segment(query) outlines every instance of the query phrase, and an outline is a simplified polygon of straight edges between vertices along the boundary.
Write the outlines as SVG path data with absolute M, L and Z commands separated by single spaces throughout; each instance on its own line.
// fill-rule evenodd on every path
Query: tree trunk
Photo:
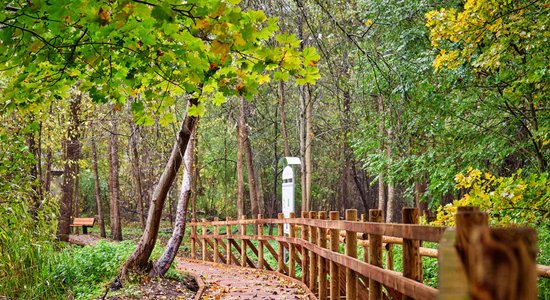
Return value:
M 52 156 L 53 156 L 52 152 L 51 147 L 48 147 L 46 157 L 46 167 L 44 183 L 44 191 L 45 195 L 49 194 L 51 189 L 52 175 Z
M 77 165 L 77 169 L 76 173 L 75 180 L 73 195 L 73 204 L 74 202 L 73 209 L 73 218 L 78 218 L 79 216 L 79 200 L 78 193 L 79 179 L 78 175 L 80 170 L 78 164 Z M 80 228 L 75 226 L 74 231 L 77 234 L 81 233 L 80 232 Z
M 386 222 L 390 223 L 394 221 L 394 217 L 395 195 L 395 188 L 394 184 L 392 180 L 389 180 L 388 187 L 387 185 L 388 190 L 387 195 L 387 214 L 386 212 L 387 217 Z M 391 128 L 387 130 L 388 137 L 388 141 L 386 145 L 386 149 L 387 159 L 389 161 L 391 161 L 392 157 L 391 140 L 392 142 L 392 132 Z
M 118 157 L 118 149 L 117 145 L 118 141 L 116 120 L 112 120 L 112 130 L 110 138 L 109 173 L 110 206 L 110 225 L 112 238 L 117 241 L 122 241 L 122 235 L 120 219 L 119 206 L 119 173 L 118 166 L 119 162 Z
M 284 146 L 284 152 L 286 157 L 290 157 L 290 152 L 288 136 L 286 125 L 285 99 L 284 81 L 280 81 L 278 85 L 279 103 L 281 118 L 281 133 L 283 138 Z
M 361 182 L 358 174 L 356 169 L 355 162 L 354 163 L 353 161 L 351 170 L 352 170 L 354 182 L 356 186 L 358 191 L 366 214 L 368 214 L 369 210 L 368 203 L 368 197 L 367 192 Z
M 79 135 L 80 137 L 79 128 L 80 122 L 79 115 L 81 99 L 81 95 L 75 95 L 70 101 L 70 116 L 71 120 L 68 128 L 67 135 L 64 145 L 64 155 L 65 159 L 64 168 L 64 176 L 62 188 L 62 197 L 60 205 L 60 217 L 58 223 L 57 235 L 59 240 L 68 242 L 70 231 L 71 217 L 74 194 L 75 179 L 78 171 L 77 165 L 80 157 Z
M 139 212 L 140 216 L 140 220 L 142 228 L 145 228 L 145 221 L 143 191 L 142 182 L 142 178 L 140 165 L 140 161 L 138 149 L 138 143 L 137 139 L 138 133 L 138 127 L 132 119 L 131 124 L 132 134 L 130 138 L 130 142 L 132 151 L 132 170 L 134 174 L 135 189 L 137 205 Z
M 192 214 L 192 220 L 195 221 L 197 220 L 197 209 L 196 205 L 197 193 L 197 186 L 199 182 L 199 178 L 200 174 L 198 166 L 198 152 L 196 151 L 198 148 L 198 136 L 197 131 L 198 126 L 198 119 L 194 129 L 192 137 L 193 141 L 193 157 L 191 166 L 193 170 L 193 176 L 191 176 L 191 192 Z
M 164 204 L 167 194 L 180 167 L 182 162 L 183 155 L 185 151 L 196 121 L 196 117 L 190 116 L 186 116 L 182 124 L 168 161 L 158 183 L 155 188 L 150 204 L 145 230 L 135 251 L 128 259 L 121 270 L 120 278 L 125 278 L 129 271 L 147 272 L 151 266 L 149 262 L 149 258 L 154 248 L 157 237 Z M 190 105 L 198 105 L 197 99 L 190 99 Z
M 237 171 L 237 185 L 238 189 L 237 200 L 237 209 L 238 219 L 245 215 L 244 206 L 244 180 L 243 167 L 244 135 L 243 131 L 245 126 L 244 113 L 241 108 L 241 102 L 239 102 L 239 117 L 238 121 L 237 146 L 237 161 L 236 165 Z
M 247 169 L 249 186 L 249 193 L 251 205 L 251 211 L 253 220 L 258 217 L 259 211 L 259 207 L 258 192 L 257 188 L 255 172 L 253 162 L 252 151 L 248 133 L 248 128 L 245 115 L 246 109 L 245 105 L 246 105 L 244 97 L 241 96 L 239 106 L 240 114 L 244 124 L 243 128 L 241 131 L 246 161 L 246 165 Z
M 306 197 L 308 211 L 312 209 L 311 196 L 312 172 L 312 153 L 313 129 L 313 101 L 311 95 L 310 87 L 309 83 L 306 87 L 307 102 L 306 111 L 306 137 L 305 144 L 306 142 L 305 151 L 306 173 Z
M 383 169 L 380 171 L 378 183 L 379 187 L 378 192 L 378 207 L 384 215 L 386 211 L 385 208 L 386 192 L 385 194 L 384 175 L 385 171 Z M 384 113 L 383 100 L 382 96 L 378 95 L 372 95 L 377 101 L 378 108 L 380 119 L 378 127 L 380 137 L 381 141 L 385 135 L 384 124 Z M 380 151 L 384 151 L 384 144 L 385 143 L 381 142 L 381 147 Z M 384 220 L 388 219 L 385 215 Z
M 163 255 L 154 263 L 149 275 L 152 276 L 162 276 L 167 272 L 177 253 L 184 235 L 187 217 L 187 210 L 191 192 L 192 190 L 192 181 L 191 177 L 194 172 L 194 164 L 193 159 L 194 155 L 193 144 L 194 142 L 192 137 L 188 143 L 184 158 L 184 168 L 183 177 L 181 185 L 181 191 L 178 202 L 174 229 L 171 237 L 166 246 Z
M 98 167 L 97 151 L 94 137 L 92 136 L 91 142 L 92 144 L 92 154 L 93 166 L 94 178 L 95 194 L 97 210 L 98 220 L 98 224 L 100 229 L 100 233 L 101 237 L 106 238 L 106 234 L 102 209 L 102 203 L 99 178 Z

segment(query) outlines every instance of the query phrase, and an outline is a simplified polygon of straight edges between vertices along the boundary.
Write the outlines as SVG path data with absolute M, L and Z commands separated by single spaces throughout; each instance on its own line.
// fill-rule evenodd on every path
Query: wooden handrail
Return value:
M 370 298 L 379 299 L 386 296 L 381 295 L 378 284 L 384 286 L 388 295 L 399 298 L 428 299 L 444 298 L 438 290 L 422 283 L 422 274 L 421 255 L 446 260 L 437 249 L 420 247 L 422 241 L 439 242 L 448 228 L 413 224 L 388 224 L 376 222 L 366 222 L 337 220 L 338 215 L 331 211 L 331 220 L 327 220 L 325 212 L 303 212 L 302 218 L 260 219 L 249 219 L 202 222 L 191 222 L 191 242 L 203 245 L 203 252 L 207 251 L 206 244 L 215 251 L 212 255 L 205 253 L 201 254 L 204 259 L 210 258 L 231 264 L 231 260 L 244 266 L 262 269 L 271 269 L 264 257 L 264 248 L 277 260 L 277 271 L 298 279 L 295 271 L 296 265 L 302 266 L 302 281 L 321 299 L 327 299 L 330 293 L 331 297 L 345 295 L 366 300 L 365 289 L 370 286 L 377 289 L 372 291 Z M 366 254 L 367 251 L 388 251 L 386 258 L 393 257 L 391 244 L 403 244 L 403 262 L 407 264 L 403 274 L 392 270 L 393 258 L 385 264 L 388 269 L 384 269 L 381 264 L 381 256 Z M 278 236 L 267 236 L 261 227 L 266 224 L 278 225 Z M 232 254 L 223 256 L 218 251 L 218 244 L 229 253 L 232 246 L 241 253 L 238 263 Z M 535 273 L 542 277 L 550 277 L 550 267 L 537 265 Z M 407 220 L 412 223 L 417 222 L 416 212 L 411 208 L 405 212 L 411 216 Z M 282 234 L 283 224 L 290 224 L 291 236 L 286 236 Z M 365 254 L 359 259 L 354 251 L 358 246 L 364 248 Z M 257 263 L 247 256 L 246 248 L 250 248 L 257 258 Z M 460 264 L 460 252 L 451 247 L 446 251 L 452 251 L 459 260 L 454 262 Z M 339 246 L 342 239 L 347 246 L 346 254 L 341 253 Z M 247 225 L 253 225 L 258 235 L 250 234 L 246 229 Z M 229 233 L 223 234 L 218 231 L 220 226 L 224 226 Z M 371 250 L 369 238 L 378 239 Z M 356 220 L 357 216 L 352 214 L 347 217 L 352 220 Z M 270 246 L 269 241 L 278 242 L 276 247 Z M 251 241 L 258 241 L 257 249 Z M 240 229 L 238 233 L 234 231 L 234 226 Z M 198 234 L 196 228 L 202 229 Z M 228 243 L 222 243 L 226 238 Z M 192 257 L 197 257 L 195 252 Z M 285 259 L 290 255 L 291 259 Z M 371 260 L 377 259 L 371 264 Z
M 334 229 L 371 234 L 375 234 L 401 238 L 411 239 L 432 242 L 438 242 L 441 238 L 446 228 L 441 226 L 435 226 L 408 224 L 395 224 L 352 221 L 308 219 L 298 218 L 288 219 L 250 219 L 229 221 L 193 222 L 190 223 L 191 226 L 216 226 L 239 225 L 277 224 L 287 224 L 311 226 L 326 229 Z

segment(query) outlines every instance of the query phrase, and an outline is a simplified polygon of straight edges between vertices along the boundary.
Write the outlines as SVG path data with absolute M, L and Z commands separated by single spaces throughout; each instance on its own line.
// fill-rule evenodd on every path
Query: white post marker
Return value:
M 282 211 L 285 218 L 290 218 L 290 213 L 295 212 L 295 202 L 294 187 L 295 189 L 293 170 L 291 166 L 287 166 L 283 169 L 282 176 Z M 289 236 L 290 232 L 290 228 L 289 224 L 284 224 L 284 234 Z
M 300 159 L 296 157 L 283 157 L 280 161 L 284 159 L 286 163 L 282 173 L 282 212 L 285 218 L 289 218 L 291 213 L 295 212 L 295 189 L 294 174 L 293 165 L 300 165 L 301 163 Z M 285 237 L 286 236 L 290 235 L 290 225 L 285 223 L 283 229 Z M 284 262 L 288 261 L 288 254 L 285 248 L 284 255 Z

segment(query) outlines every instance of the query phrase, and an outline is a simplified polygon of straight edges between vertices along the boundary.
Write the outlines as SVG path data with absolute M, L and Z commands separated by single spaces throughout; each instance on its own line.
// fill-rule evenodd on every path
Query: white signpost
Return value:
M 300 159 L 296 157 L 285 157 L 286 165 L 283 170 L 282 175 L 282 211 L 285 218 L 289 218 L 291 213 L 295 213 L 295 186 L 293 165 L 300 165 L 301 163 Z M 284 233 L 286 236 L 290 235 L 290 228 L 289 224 L 284 224 Z M 284 255 L 284 261 L 287 261 L 287 253 L 285 248 Z
M 295 212 L 295 200 L 294 189 L 295 187 L 293 170 L 291 166 L 287 166 L 283 169 L 282 176 L 282 211 L 285 218 L 290 218 L 290 213 Z M 290 232 L 290 228 L 289 224 L 284 224 L 284 234 L 289 236 Z

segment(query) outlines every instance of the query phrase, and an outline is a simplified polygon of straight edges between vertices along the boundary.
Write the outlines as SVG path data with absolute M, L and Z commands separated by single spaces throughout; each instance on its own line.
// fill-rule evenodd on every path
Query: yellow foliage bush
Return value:
M 455 176 L 456 188 L 467 191 L 463 197 L 437 209 L 437 218 L 432 224 L 454 226 L 454 214 L 459 206 L 477 206 L 483 211 L 488 211 L 491 224 L 536 224 L 548 218 L 550 203 L 550 183 L 548 179 L 548 175 L 544 173 L 531 175 L 525 178 L 522 177 L 522 170 L 518 171 L 509 177 L 498 177 L 488 172 L 483 171 L 469 167 L 466 174 L 460 173 Z

